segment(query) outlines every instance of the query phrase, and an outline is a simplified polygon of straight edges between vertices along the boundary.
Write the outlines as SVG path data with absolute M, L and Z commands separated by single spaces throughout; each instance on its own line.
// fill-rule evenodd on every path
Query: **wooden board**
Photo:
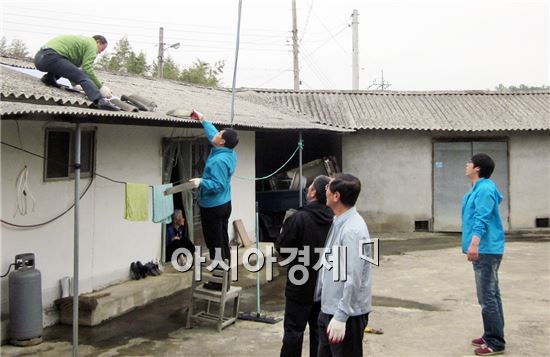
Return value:
M 244 247 L 247 247 L 253 244 L 253 243 L 250 239 L 247 233 L 243 223 L 241 219 L 238 219 L 233 221 L 234 228 L 238 235 Z

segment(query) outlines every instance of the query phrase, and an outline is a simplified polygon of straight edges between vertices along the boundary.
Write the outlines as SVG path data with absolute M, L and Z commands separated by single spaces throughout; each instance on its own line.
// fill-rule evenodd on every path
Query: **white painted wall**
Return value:
M 535 228 L 535 217 L 550 217 L 550 132 L 526 132 L 512 134 L 509 141 L 510 198 L 510 225 L 512 229 Z
M 357 209 L 365 217 L 371 231 L 414 231 L 414 221 L 418 219 L 430 219 L 432 209 L 432 175 L 431 171 L 432 149 L 431 138 L 429 133 L 397 131 L 368 131 L 343 137 L 343 172 L 353 174 L 361 180 L 362 190 L 357 203 Z
M 145 262 L 161 256 L 161 225 L 153 223 L 151 212 L 147 222 L 132 222 L 124 219 L 125 186 L 97 177 L 81 202 L 80 235 L 80 292 L 89 292 L 129 278 L 129 264 L 137 260 Z M 43 182 L 43 164 L 41 159 L 2 145 L 1 152 L 2 219 L 18 224 L 31 224 L 44 221 L 60 213 L 72 204 L 74 199 L 74 181 Z M 117 180 L 154 185 L 162 182 L 162 138 L 170 136 L 190 136 L 202 133 L 200 129 L 177 129 L 174 134 L 170 128 L 112 125 L 97 125 L 96 140 L 96 172 Z M 73 274 L 73 210 L 56 221 L 36 229 L 15 229 L 5 225 L 1 227 L 1 271 L 5 272 L 16 254 L 28 252 L 35 253 L 37 268 L 42 272 L 43 306 L 48 308 L 60 295 L 58 279 Z M 1 125 L 1 136 L 3 141 L 43 155 L 45 127 L 62 127 L 69 124 L 19 121 L 22 143 L 18 139 L 16 122 L 2 120 Z M 253 181 L 233 179 L 233 212 L 231 220 L 235 217 L 243 219 L 246 228 L 253 236 L 255 220 L 254 216 L 255 186 Z M 17 175 L 26 163 L 30 170 L 29 186 L 37 202 L 35 211 L 24 217 L 13 218 L 16 199 L 15 186 Z M 254 178 L 255 167 L 254 154 L 254 132 L 241 132 L 237 150 L 239 158 L 236 175 Z M 7 279 L 2 279 L 1 311 L 8 311 Z M 81 185 L 82 192 L 90 179 L 83 179 Z

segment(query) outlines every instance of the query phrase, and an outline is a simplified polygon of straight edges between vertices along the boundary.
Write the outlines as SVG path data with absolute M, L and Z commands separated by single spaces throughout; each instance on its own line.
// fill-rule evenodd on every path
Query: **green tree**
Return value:
M 145 54 L 141 51 L 138 55 L 133 51 L 127 36 L 123 36 L 114 46 L 114 53 L 110 55 L 104 55 L 98 62 L 98 67 L 111 72 L 123 72 L 143 75 L 146 74 L 149 68 Z
M 502 84 L 499 84 L 495 89 L 496 91 L 501 92 L 511 92 L 530 91 L 549 90 L 550 88 L 548 85 L 534 86 L 529 86 L 524 84 L 520 84 L 519 86 L 510 85 L 512 86 L 506 86 Z
M 14 39 L 9 46 L 6 51 L 6 55 L 11 56 L 9 57 L 23 58 L 27 57 L 29 54 L 28 50 L 26 45 L 22 40 Z
M 126 69 L 126 64 L 130 55 L 131 51 L 131 47 L 128 39 L 125 35 L 115 44 L 114 49 L 114 53 L 111 55 L 104 55 L 98 63 L 99 67 L 108 71 L 114 72 L 118 72 Z
M 149 65 L 147 64 L 147 60 L 145 54 L 141 51 L 138 56 L 132 51 L 129 55 L 125 66 L 128 73 L 139 74 L 137 75 L 142 75 L 146 74 L 149 70 Z
M 179 80 L 180 75 L 180 71 L 179 67 L 169 55 L 165 57 L 163 64 L 163 79 Z M 158 63 L 154 61 L 153 65 L 152 74 L 154 77 L 158 77 Z
M 198 59 L 191 66 L 182 70 L 180 75 L 178 79 L 185 82 L 207 86 L 217 86 L 220 84 L 220 80 L 219 76 L 223 73 L 223 69 L 225 65 L 224 61 L 215 62 L 213 66 L 208 63 Z

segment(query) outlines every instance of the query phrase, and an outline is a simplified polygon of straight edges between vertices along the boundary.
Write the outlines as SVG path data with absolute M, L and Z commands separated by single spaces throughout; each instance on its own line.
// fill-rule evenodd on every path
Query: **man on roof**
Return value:
M 121 109 L 106 100 L 112 97 L 112 93 L 110 89 L 101 82 L 94 73 L 93 66 L 94 61 L 98 54 L 104 51 L 108 44 L 105 36 L 97 35 L 91 37 L 76 35 L 61 35 L 52 39 L 42 46 L 35 56 L 34 62 L 37 69 L 47 73 L 41 78 L 42 82 L 49 86 L 60 87 L 57 81 L 60 77 L 64 77 L 71 81 L 72 85 L 80 85 L 88 97 L 98 109 L 117 111 Z

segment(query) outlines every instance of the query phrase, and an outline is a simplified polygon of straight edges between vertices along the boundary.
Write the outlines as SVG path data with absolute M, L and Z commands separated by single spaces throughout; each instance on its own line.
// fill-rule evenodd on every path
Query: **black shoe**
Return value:
M 101 98 L 94 103 L 97 108 L 98 109 L 114 111 L 120 111 L 121 109 L 108 101 L 107 99 Z
M 56 81 L 47 74 L 45 74 L 45 75 L 41 77 L 41 81 L 47 86 L 56 87 L 56 88 L 60 88 L 63 86 L 59 84 Z
M 137 280 L 141 279 L 141 275 L 139 270 L 137 267 L 135 262 L 132 262 L 130 266 L 131 277 L 133 280 Z
M 153 270 L 156 274 L 158 276 L 162 274 L 162 272 L 159 267 L 157 263 L 152 263 L 153 267 Z
M 145 264 L 145 266 L 147 270 L 147 274 L 151 276 L 156 276 L 160 275 L 154 264 L 152 262 L 148 262 L 150 263 Z
M 139 261 L 137 261 L 136 264 L 136 266 L 140 274 L 141 278 L 146 278 L 147 276 L 147 268 Z

